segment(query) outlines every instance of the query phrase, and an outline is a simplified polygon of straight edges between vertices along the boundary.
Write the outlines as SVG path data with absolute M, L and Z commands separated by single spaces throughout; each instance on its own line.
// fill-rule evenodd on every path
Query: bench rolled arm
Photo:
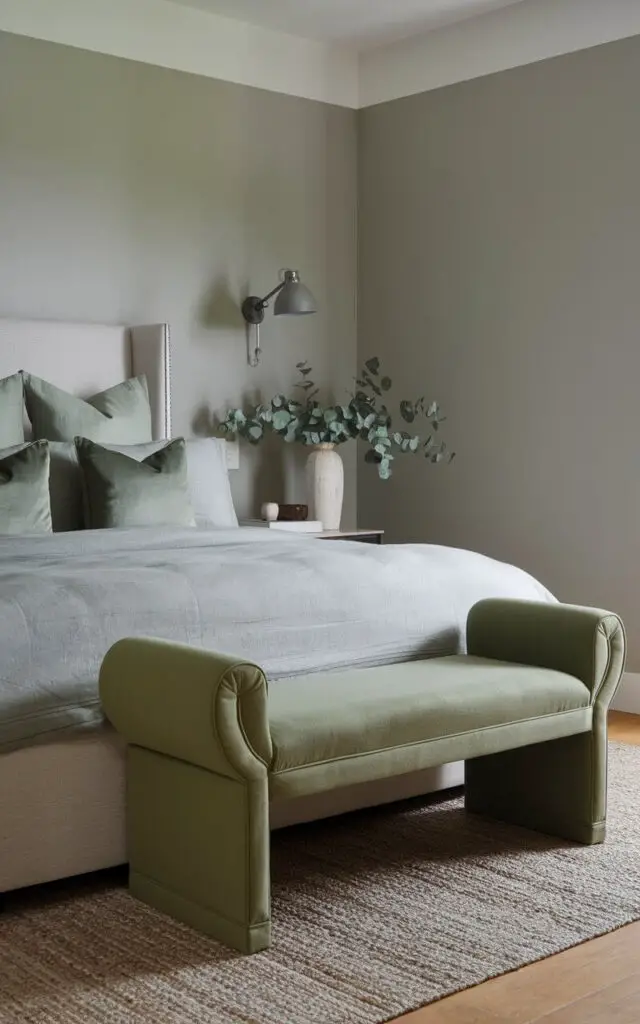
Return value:
M 624 626 L 618 615 L 598 609 L 564 604 L 502 599 L 486 599 L 473 606 L 467 619 L 467 651 L 471 655 L 557 670 L 578 677 L 591 692 L 592 704 L 597 699 L 607 705 L 613 698 L 624 668 L 626 647 Z
M 253 664 L 200 649 L 159 640 L 132 638 L 119 641 L 107 653 L 100 671 L 100 694 L 105 715 L 126 742 L 186 761 L 230 778 L 252 779 L 264 777 L 272 757 L 272 749 L 267 710 L 267 683 L 262 670 Z

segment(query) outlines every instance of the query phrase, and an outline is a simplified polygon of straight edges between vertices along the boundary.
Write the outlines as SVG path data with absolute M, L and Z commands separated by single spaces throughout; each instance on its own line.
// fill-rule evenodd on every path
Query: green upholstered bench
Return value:
M 313 794 L 371 779 L 382 779 L 451 761 L 466 760 L 466 809 L 583 843 L 601 842 L 605 836 L 607 710 L 623 671 L 625 645 L 623 625 L 614 614 L 566 605 L 492 600 L 475 605 L 466 625 L 468 654 L 281 681 L 268 686 L 261 668 L 236 658 L 157 640 L 130 639 L 119 642 L 108 652 L 101 670 L 101 694 L 106 715 L 128 743 L 128 837 L 131 891 L 146 902 L 244 952 L 263 950 L 270 942 L 269 799 Z

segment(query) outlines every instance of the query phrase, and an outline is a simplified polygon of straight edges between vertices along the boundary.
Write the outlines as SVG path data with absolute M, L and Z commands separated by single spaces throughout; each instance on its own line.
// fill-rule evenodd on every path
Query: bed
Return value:
M 125 858 L 123 817 L 124 781 L 122 750 L 114 734 L 105 729 L 89 736 L 80 736 L 21 749 L 0 757 L 0 892 L 122 863 Z M 171 435 L 170 341 L 168 325 L 122 326 L 8 319 L 0 319 L 0 378 L 24 367 L 80 397 L 98 392 L 132 375 L 145 373 L 148 381 L 155 437 L 163 438 Z
M 97 665 L 111 642 L 125 634 L 154 634 L 242 654 L 263 664 L 277 687 L 279 677 L 347 665 L 384 663 L 459 650 L 466 613 L 471 604 L 485 596 L 554 599 L 538 582 L 511 566 L 505 566 L 469 552 L 415 545 L 376 549 L 357 544 L 321 545 L 309 537 L 276 536 L 266 530 L 162 530 L 85 531 L 30 539 L 0 539 L 0 600 L 4 599 L 5 639 L 0 649 L 0 681 L 23 678 L 25 695 L 30 685 L 54 703 L 47 727 L 11 735 L 0 753 L 0 892 L 120 864 L 127 859 L 124 832 L 124 760 L 119 740 L 102 722 L 97 701 Z M 171 436 L 169 328 L 166 325 L 127 327 L 0 321 L 0 378 L 22 367 L 79 396 L 87 396 L 134 374 L 146 373 L 149 384 L 153 429 L 156 439 Z M 330 795 L 286 801 L 272 808 L 272 824 L 275 827 L 462 784 L 462 765 L 454 764 L 372 784 L 349 787 Z M 31 601 L 43 600 L 57 612 L 50 617 L 56 653 L 48 668 L 46 648 L 20 646 L 20 625 L 11 615 L 29 618 Z M 56 600 L 62 589 L 82 581 L 82 633 L 73 625 L 74 643 L 64 657 L 58 652 L 72 633 L 71 601 Z M 88 658 L 81 700 L 66 689 L 72 676 L 75 688 L 83 670 L 68 668 L 76 654 Z

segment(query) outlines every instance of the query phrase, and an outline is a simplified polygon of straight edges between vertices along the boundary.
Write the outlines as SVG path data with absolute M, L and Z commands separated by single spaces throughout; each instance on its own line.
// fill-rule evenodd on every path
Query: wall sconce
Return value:
M 316 312 L 316 305 L 314 297 L 306 286 L 300 280 L 298 271 L 288 269 L 283 272 L 283 280 L 270 292 L 263 298 L 252 296 L 247 297 L 242 304 L 242 313 L 247 324 L 255 327 L 255 347 L 253 353 L 248 352 L 248 361 L 250 366 L 255 367 L 259 365 L 261 356 L 260 337 L 259 329 L 264 319 L 264 311 L 267 307 L 270 299 L 277 295 L 274 305 L 274 316 L 295 316 L 311 314 Z

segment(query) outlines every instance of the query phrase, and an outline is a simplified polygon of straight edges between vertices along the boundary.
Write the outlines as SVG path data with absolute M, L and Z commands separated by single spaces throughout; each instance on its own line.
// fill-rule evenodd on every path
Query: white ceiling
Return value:
M 181 5 L 194 7 L 243 22 L 304 37 L 353 45 L 361 48 L 392 41 L 511 5 L 523 0 L 171 0 Z

